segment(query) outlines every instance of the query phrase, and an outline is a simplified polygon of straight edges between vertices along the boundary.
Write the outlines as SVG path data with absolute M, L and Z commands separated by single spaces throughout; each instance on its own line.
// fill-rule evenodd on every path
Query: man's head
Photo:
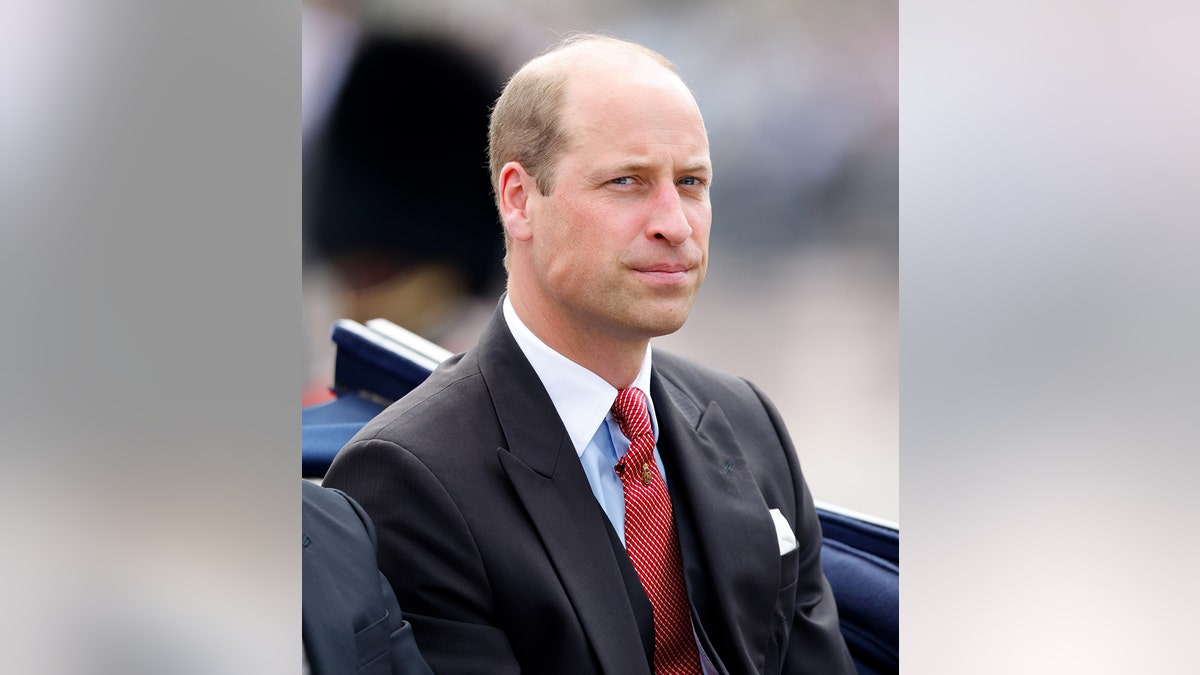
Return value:
M 494 110 L 490 130 L 491 165 L 498 207 L 505 229 L 510 296 L 524 309 L 523 318 L 564 341 L 636 341 L 673 332 L 682 326 L 706 271 L 711 209 L 708 190 L 712 175 L 706 131 L 696 103 L 675 69 L 664 57 L 638 45 L 606 37 L 579 35 L 525 65 L 508 83 Z
M 597 34 L 576 33 L 558 42 L 541 55 L 527 63 L 509 79 L 492 112 L 489 130 L 489 162 L 493 188 L 497 185 L 500 169 L 509 161 L 519 161 L 536 180 L 544 195 L 553 191 L 555 160 L 565 150 L 566 141 L 561 113 L 567 82 L 572 73 L 563 57 L 579 56 L 605 49 L 641 54 L 678 76 L 677 68 L 663 56 L 640 45 Z

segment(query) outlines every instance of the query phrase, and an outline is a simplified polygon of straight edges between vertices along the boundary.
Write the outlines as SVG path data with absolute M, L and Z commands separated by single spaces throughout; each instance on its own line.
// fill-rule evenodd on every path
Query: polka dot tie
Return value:
M 614 468 L 624 485 L 625 508 L 625 544 L 634 568 L 651 602 L 655 635 L 654 656 L 654 675 L 701 675 L 700 665 L 683 578 L 680 551 L 675 529 L 671 502 L 653 455 L 655 442 L 643 392 L 635 388 L 619 390 L 612 408 L 613 416 L 630 443 L 628 452 Z

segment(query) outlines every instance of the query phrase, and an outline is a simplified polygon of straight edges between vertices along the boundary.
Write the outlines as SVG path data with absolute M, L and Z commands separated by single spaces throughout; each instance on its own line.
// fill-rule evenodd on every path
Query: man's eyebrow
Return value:
M 618 176 L 631 173 L 642 173 L 651 167 L 649 162 L 633 161 L 623 163 L 597 166 L 591 173 L 598 176 L 610 176 L 614 175 Z
M 701 173 L 711 174 L 712 170 L 711 163 L 702 161 L 689 164 L 684 166 L 681 172 L 686 174 Z
M 605 166 L 597 166 L 588 174 L 595 177 L 616 176 L 643 173 L 653 168 L 654 164 L 650 162 L 636 161 L 632 161 L 623 163 Z M 682 174 L 693 174 L 698 173 L 711 174 L 711 163 L 703 161 L 698 161 L 684 165 L 678 172 Z

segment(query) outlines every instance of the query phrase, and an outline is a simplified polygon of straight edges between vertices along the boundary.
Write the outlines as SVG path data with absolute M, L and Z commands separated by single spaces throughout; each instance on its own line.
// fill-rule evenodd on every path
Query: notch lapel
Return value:
M 616 675 L 650 675 L 636 622 L 608 534 L 606 518 L 595 499 L 577 455 L 545 389 L 510 334 L 499 310 L 480 341 L 480 366 L 508 445 L 497 449 L 500 464 L 538 532 L 547 553 L 605 673 Z
M 775 532 L 765 501 L 738 444 L 751 440 L 738 438 L 717 402 L 699 403 L 667 379 L 655 365 L 651 386 L 659 428 L 659 451 L 667 471 L 681 545 L 689 595 L 711 641 L 718 647 L 728 672 L 762 672 L 779 587 L 780 563 Z

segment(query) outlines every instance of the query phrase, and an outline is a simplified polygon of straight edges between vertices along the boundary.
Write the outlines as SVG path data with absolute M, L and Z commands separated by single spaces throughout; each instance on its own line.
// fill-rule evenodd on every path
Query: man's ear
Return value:
M 531 198 L 539 193 L 534 179 L 519 162 L 512 161 L 504 165 L 500 172 L 498 182 L 499 205 L 504 228 L 514 240 L 527 241 L 532 235 L 530 219 Z

